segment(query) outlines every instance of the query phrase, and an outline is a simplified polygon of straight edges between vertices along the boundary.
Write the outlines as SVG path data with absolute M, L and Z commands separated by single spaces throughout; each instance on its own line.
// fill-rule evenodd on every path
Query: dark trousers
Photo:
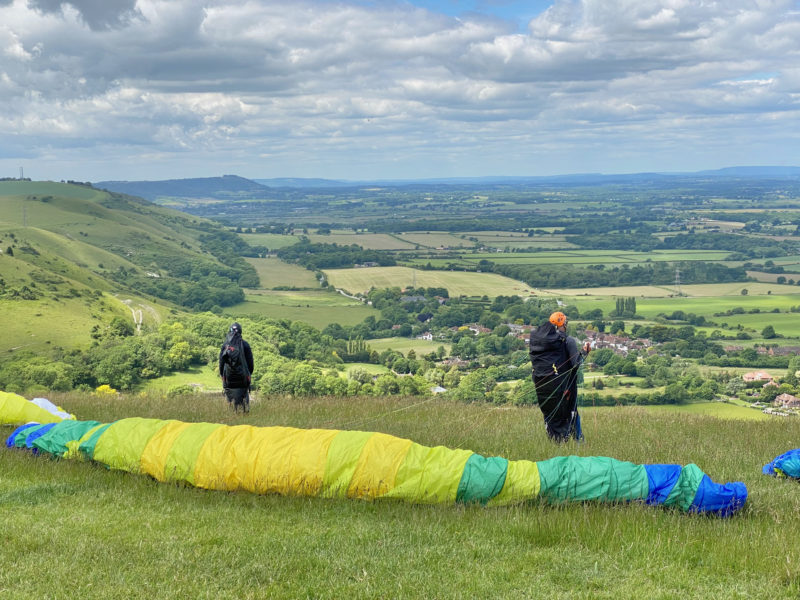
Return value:
M 579 441 L 583 436 L 580 427 L 580 418 L 577 411 L 577 381 L 568 373 L 556 375 L 533 376 L 539 406 L 543 414 L 546 432 L 551 440 L 558 443 L 568 441 L 572 436 Z
M 245 412 L 249 412 L 249 392 L 248 388 L 226 388 L 224 390 L 228 403 L 237 413 L 240 408 Z

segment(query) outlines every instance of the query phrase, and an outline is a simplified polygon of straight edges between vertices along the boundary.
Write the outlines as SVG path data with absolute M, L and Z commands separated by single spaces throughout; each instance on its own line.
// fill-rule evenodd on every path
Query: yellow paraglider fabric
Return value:
M 143 451 L 154 434 L 173 421 L 139 418 L 127 418 L 111 424 L 96 443 L 93 456 L 94 460 L 104 463 L 113 469 L 118 469 L 133 472 L 141 472 L 141 459 Z
M 148 442 L 143 451 L 141 457 L 141 468 L 143 472 L 162 482 L 167 480 L 166 471 L 166 464 L 169 457 L 169 451 L 174 445 L 176 440 L 191 424 L 178 421 L 168 421 L 166 425 L 155 433 Z
M 0 391 L 0 425 L 8 425 L 34 422 L 42 424 L 57 423 L 63 421 L 62 417 L 57 416 L 29 401 L 23 397 L 13 393 Z
M 400 466 L 405 459 L 412 444 L 410 440 L 376 432 L 368 440 L 364 446 L 352 476 L 348 491 L 348 497 L 369 500 L 382 497 L 395 487 L 397 473 Z
M 207 438 L 197 457 L 194 472 L 194 485 L 205 488 L 233 490 L 242 489 L 259 493 L 302 494 L 317 495 L 322 486 L 327 450 L 331 441 L 338 432 L 325 430 L 304 430 L 283 427 L 261 428 L 250 426 L 235 426 L 216 429 Z
M 327 497 L 345 497 L 350 486 L 352 476 L 356 469 L 362 451 L 370 437 L 375 434 L 371 432 L 348 431 L 339 431 L 330 445 L 326 462 L 322 496 Z
M 488 501 L 488 506 L 499 505 L 505 505 L 534 499 L 539 495 L 541 486 L 539 470 L 535 462 L 526 460 L 508 461 L 508 470 L 504 486 L 498 495 Z
M 169 449 L 165 462 L 164 475 L 167 481 L 183 481 L 191 485 L 196 485 L 194 475 L 198 456 L 212 432 L 225 426 L 220 424 L 206 423 L 196 423 L 185 429 L 179 434 L 175 440 L 173 447 Z
M 467 450 L 454 450 L 442 446 L 428 447 L 412 442 L 404 461 L 398 470 L 395 487 L 384 495 L 388 498 L 395 497 L 399 498 L 414 497 L 416 502 L 427 504 L 455 502 L 459 485 L 466 462 L 473 453 Z

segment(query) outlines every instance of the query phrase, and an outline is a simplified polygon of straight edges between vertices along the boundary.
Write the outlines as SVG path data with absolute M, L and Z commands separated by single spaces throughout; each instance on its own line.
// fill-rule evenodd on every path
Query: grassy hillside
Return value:
M 226 232 L 211 222 L 157 206 L 143 200 L 98 190 L 87 186 L 49 182 L 3 181 L 0 185 L 0 325 L 4 332 L 0 352 L 23 346 L 43 350 L 48 346 L 70 347 L 87 343 L 92 328 L 107 323 L 115 316 L 122 316 L 141 326 L 157 325 L 168 313 L 197 302 L 208 301 L 223 305 L 231 303 L 215 298 L 217 288 L 232 297 L 241 292 L 236 279 L 249 269 L 252 282 L 257 282 L 256 270 L 242 261 L 238 272 L 232 262 L 224 264 L 214 257 Z
M 47 460 L 22 451 L 0 450 L 0 509 L 5 537 L 0 559 L 14 569 L 0 569 L 0 588 L 10 597 L 150 598 L 155 597 L 279 598 L 711 598 L 790 599 L 800 594 L 800 506 L 797 483 L 761 475 L 761 466 L 800 440 L 800 420 L 789 419 L 755 422 L 628 408 L 584 410 L 585 444 L 556 446 L 546 441 L 539 410 L 401 398 L 309 399 L 271 397 L 257 399 L 247 420 L 227 412 L 220 396 L 169 399 L 156 395 L 119 398 L 113 402 L 89 396 L 52 397 L 80 417 L 104 421 L 133 416 L 241 424 L 339 428 L 381 431 L 433 446 L 440 444 L 513 459 L 539 460 L 561 455 L 607 456 L 639 463 L 697 463 L 715 482 L 742 480 L 750 490 L 746 507 L 731 519 L 700 517 L 640 504 L 530 504 L 505 508 L 473 506 L 416 506 L 392 502 L 367 502 L 211 492 L 172 485 L 79 462 Z

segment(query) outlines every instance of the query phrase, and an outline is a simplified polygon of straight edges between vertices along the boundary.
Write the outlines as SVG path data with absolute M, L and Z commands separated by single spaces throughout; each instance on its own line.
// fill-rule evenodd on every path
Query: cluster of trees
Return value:
M 304 236 L 299 243 L 277 250 L 277 256 L 286 262 L 295 263 L 311 270 L 317 270 L 325 268 L 338 268 L 351 267 L 357 264 L 375 263 L 381 266 L 393 266 L 397 263 L 389 254 L 374 250 L 366 250 L 356 244 L 346 245 L 319 243 L 312 243 Z
M 536 300 L 524 302 L 512 295 L 473 305 L 453 298 L 450 306 L 439 304 L 447 290 L 430 288 L 413 290 L 411 297 L 394 290 L 373 290 L 373 301 L 380 310 L 404 310 L 411 319 L 419 311 L 438 309 L 445 316 L 455 308 L 486 323 L 492 315 L 503 321 L 479 335 L 464 326 L 448 329 L 449 357 L 462 359 L 460 363 L 444 361 L 448 354 L 443 346 L 423 356 L 394 350 L 372 351 L 366 338 L 349 335 L 342 326 L 330 326 L 322 332 L 304 323 L 263 319 L 242 319 L 246 338 L 253 348 L 255 357 L 254 388 L 273 394 L 314 395 L 428 395 L 434 386 L 446 388 L 448 396 L 463 401 L 528 404 L 537 402 L 530 376 L 530 364 L 525 342 L 509 332 L 508 317 L 522 314 L 541 322 L 555 306 Z M 131 390 L 144 381 L 195 366 L 216 365 L 219 348 L 230 321 L 210 313 L 196 314 L 136 335 L 128 319 L 116 316 L 107 327 L 93 329 L 94 345 L 82 350 L 53 349 L 48 357 L 19 352 L 0 366 L 0 389 L 25 393 L 51 390 L 92 389 L 105 384 L 120 390 Z M 630 334 L 660 341 L 659 352 L 650 356 L 620 355 L 607 348 L 592 351 L 588 359 L 609 378 L 595 382 L 596 387 L 616 385 L 616 376 L 638 377 L 637 389 L 608 395 L 587 387 L 583 404 L 657 404 L 709 400 L 737 385 L 737 378 L 723 374 L 712 378 L 701 376 L 695 363 L 684 359 L 695 356 L 700 363 L 734 366 L 757 364 L 788 367 L 799 362 L 798 357 L 760 357 L 750 348 L 739 355 L 726 355 L 719 346 L 689 325 L 679 327 L 635 324 Z M 348 362 L 369 363 L 387 367 L 379 376 L 357 367 L 344 374 Z M 796 386 L 790 377 L 785 384 Z
M 210 269 L 210 273 L 202 275 L 195 271 L 186 277 L 159 276 L 155 277 L 144 274 L 136 270 L 121 267 L 107 275 L 110 279 L 141 294 L 147 294 L 194 310 L 219 312 L 222 307 L 236 305 L 244 300 L 244 293 L 239 283 L 216 273 L 216 269 Z
M 798 244 L 794 241 L 776 241 L 736 234 L 716 233 L 712 232 L 706 233 L 693 233 L 681 234 L 665 238 L 657 247 L 664 249 L 687 249 L 726 250 L 737 252 L 749 257 L 760 258 L 783 256 L 797 252 Z
M 617 298 L 615 308 L 611 311 L 610 316 L 624 318 L 634 318 L 636 315 L 636 301 L 635 297 L 627 297 L 623 298 Z
M 682 283 L 718 283 L 744 281 L 749 279 L 745 269 L 741 267 L 730 267 L 717 263 L 697 261 L 673 263 L 661 262 L 630 266 L 626 264 L 607 268 L 603 265 L 594 265 L 584 268 L 567 265 L 558 265 L 557 269 L 549 265 L 496 264 L 486 260 L 481 270 L 487 270 L 519 280 L 536 287 L 564 287 L 571 288 L 646 285 L 670 285 L 674 283 L 676 265 L 680 270 Z

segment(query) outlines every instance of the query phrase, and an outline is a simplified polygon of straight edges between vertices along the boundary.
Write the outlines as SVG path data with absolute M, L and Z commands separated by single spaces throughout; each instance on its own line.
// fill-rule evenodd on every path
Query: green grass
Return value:
M 85 297 L 73 298 L 59 298 L 51 297 L 38 300 L 20 300 L 0 299 L 0 328 L 3 332 L 0 351 L 11 353 L 20 349 L 44 353 L 56 347 L 66 348 L 87 347 L 92 341 L 90 334 L 94 325 L 104 326 L 116 315 L 133 321 L 132 308 L 141 316 L 143 325 L 156 327 L 167 315 L 161 308 L 131 296 L 114 297 L 107 294 L 98 299 Z M 129 305 L 124 304 L 121 300 L 129 300 Z
M 108 422 L 125 415 L 240 424 L 343 428 L 387 432 L 431 446 L 441 444 L 514 459 L 537 460 L 567 454 L 610 456 L 639 463 L 696 463 L 716 481 L 741 480 L 749 487 L 746 509 L 730 519 L 705 518 L 643 505 L 574 504 L 553 506 L 538 502 L 507 508 L 432 506 L 211 492 L 172 485 L 79 462 L 50 460 L 20 451 L 0 450 L 0 512 L 4 533 L 0 553 L 0 589 L 5 597 L 161 598 L 615 598 L 725 598 L 788 599 L 800 595 L 800 496 L 797 483 L 762 476 L 761 466 L 800 440 L 800 418 L 754 422 L 632 407 L 584 410 L 582 423 L 588 440 L 582 445 L 555 446 L 546 441 L 538 408 L 515 408 L 398 398 L 318 399 L 256 398 L 248 420 L 228 413 L 218 395 L 168 399 L 155 395 L 107 400 L 76 396 L 50 398 L 80 416 Z

